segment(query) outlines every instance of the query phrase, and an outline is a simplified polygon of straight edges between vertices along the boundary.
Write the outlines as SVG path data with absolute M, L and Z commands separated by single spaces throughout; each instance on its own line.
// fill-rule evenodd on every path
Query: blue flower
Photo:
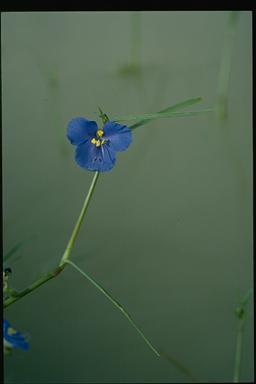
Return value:
M 11 327 L 10 324 L 7 320 L 4 320 L 3 325 L 3 334 L 4 348 L 8 351 L 9 351 L 14 348 L 19 348 L 24 350 L 28 350 L 29 349 L 29 345 L 27 340 L 25 336 L 18 331 Z
M 111 170 L 115 164 L 116 160 L 116 152 L 126 150 L 132 141 L 132 135 L 131 131 L 128 127 L 109 120 L 104 125 L 101 130 L 99 129 L 96 122 L 88 120 L 82 117 L 78 117 L 72 119 L 68 124 L 67 133 L 67 137 L 71 143 L 76 146 L 76 150 L 75 159 L 80 167 L 93 171 L 106 172 Z

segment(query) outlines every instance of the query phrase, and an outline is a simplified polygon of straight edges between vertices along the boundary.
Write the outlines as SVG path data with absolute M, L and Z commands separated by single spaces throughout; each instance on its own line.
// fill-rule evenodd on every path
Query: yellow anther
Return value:
M 91 143 L 96 145 L 96 147 L 99 147 L 101 145 L 101 141 L 94 138 L 91 140 Z
M 102 137 L 104 133 L 104 131 L 100 129 L 98 130 L 97 131 L 97 135 L 98 137 Z
M 12 335 L 18 332 L 14 329 L 15 328 L 9 327 L 7 331 L 8 335 Z

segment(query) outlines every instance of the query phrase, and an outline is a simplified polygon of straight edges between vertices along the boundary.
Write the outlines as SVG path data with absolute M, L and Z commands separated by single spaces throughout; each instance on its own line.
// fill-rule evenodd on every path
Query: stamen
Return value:
M 9 334 L 7 335 L 12 335 L 18 332 L 13 328 L 12 327 L 8 328 L 7 332 Z
M 92 138 L 94 139 L 91 139 L 91 143 L 95 145 L 97 146 L 95 147 L 98 147 L 104 144 L 105 142 L 105 140 L 99 139 L 97 140 L 96 138 Z

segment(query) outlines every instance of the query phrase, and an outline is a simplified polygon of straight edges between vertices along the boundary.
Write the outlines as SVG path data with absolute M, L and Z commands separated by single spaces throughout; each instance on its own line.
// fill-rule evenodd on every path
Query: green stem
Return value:
M 239 326 L 238 330 L 236 346 L 235 359 L 235 364 L 233 382 L 237 384 L 240 380 L 241 364 L 242 350 L 242 346 L 244 331 L 246 314 L 245 310 L 251 297 L 253 293 L 253 289 L 249 289 L 245 296 L 243 298 L 240 303 L 237 307 L 235 311 L 235 313 L 239 320 Z
M 61 267 L 67 262 L 77 237 L 87 209 L 92 196 L 99 176 L 99 172 L 95 172 L 94 176 L 87 195 L 85 200 L 81 211 L 77 221 L 74 228 L 71 236 L 63 255 L 60 262 L 59 266 Z
M 4 308 L 9 306 L 23 297 L 32 292 L 46 282 L 55 277 L 59 275 L 65 267 L 79 232 L 82 223 L 90 201 L 96 185 L 99 176 L 99 172 L 95 172 L 93 179 L 86 197 L 81 211 L 74 228 L 69 241 L 64 252 L 58 267 L 54 269 L 45 275 L 41 277 L 25 289 L 22 291 L 8 298 L 4 302 Z
M 113 298 L 110 293 L 107 292 L 104 288 L 85 272 L 79 268 L 76 264 L 69 260 L 67 260 L 66 263 L 70 264 L 97 288 L 114 306 L 118 308 L 140 335 L 148 346 L 158 357 L 160 357 L 160 353 L 155 349 L 151 343 L 146 337 L 143 332 L 139 329 L 132 319 L 128 312 L 124 309 L 124 307 Z
M 63 270 L 64 266 L 60 267 L 58 267 L 53 270 L 44 276 L 43 276 L 37 280 L 25 289 L 22 291 L 10 297 L 4 301 L 4 308 L 8 307 L 9 306 L 20 299 L 33 291 L 46 282 L 55 277 Z
M 226 40 L 225 44 L 223 48 L 223 53 L 220 68 L 218 85 L 217 96 L 217 110 L 216 108 L 217 115 L 222 121 L 227 117 L 228 99 L 228 93 L 231 65 L 232 53 L 234 42 L 235 32 L 238 19 L 239 12 L 235 11 L 231 11 L 229 15 L 228 25 L 226 35 Z
M 133 12 L 131 15 L 131 66 L 134 67 L 139 67 L 140 46 L 141 28 L 141 16 L 139 12 Z
M 169 354 L 163 351 L 161 352 L 161 356 L 165 358 L 166 359 L 180 371 L 185 375 L 190 378 L 193 382 L 200 383 L 200 380 L 186 367 L 175 358 Z
M 244 327 L 245 322 L 245 318 L 244 315 L 240 321 L 239 328 L 237 336 L 236 350 L 235 359 L 235 365 L 233 382 L 237 384 L 240 380 L 241 362 L 242 343 L 243 339 Z

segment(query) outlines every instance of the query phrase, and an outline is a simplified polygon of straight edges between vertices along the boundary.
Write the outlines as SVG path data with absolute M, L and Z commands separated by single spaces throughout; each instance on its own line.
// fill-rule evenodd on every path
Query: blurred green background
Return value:
M 117 163 L 112 172 L 101 175 L 72 256 L 73 260 L 95 278 L 121 302 L 156 347 L 174 356 L 190 369 L 204 382 L 227 382 L 232 380 L 238 321 L 233 313 L 239 300 L 252 285 L 252 56 L 252 35 L 251 12 L 240 12 L 234 37 L 229 88 L 229 114 L 226 122 L 220 122 L 213 113 L 194 117 L 159 120 L 135 130 L 133 143 L 127 152 L 118 155 Z M 166 12 L 138 12 L 135 16 L 130 12 L 38 12 L 2 13 L 3 227 L 5 253 L 18 242 L 33 236 L 19 251 L 19 258 L 8 264 L 13 270 L 11 281 L 16 290 L 22 289 L 57 264 L 66 245 L 88 189 L 93 174 L 78 167 L 74 161 L 74 149 L 66 138 L 66 126 L 71 117 L 82 116 L 101 122 L 96 115 L 98 104 L 109 116 L 154 112 L 186 99 L 201 96 L 204 100 L 192 109 L 215 107 L 218 80 L 228 24 L 229 12 Z M 28 353 L 18 351 L 5 358 L 5 383 L 51 383 L 190 382 L 187 377 L 166 361 L 155 356 L 118 310 L 77 272 L 68 266 L 60 276 L 6 309 L 4 316 L 18 329 L 31 335 L 31 347 Z M 245 333 L 242 360 L 242 381 L 253 381 L 253 309 L 250 303 Z M 133 48 L 142 68 L 139 73 L 127 73 L 119 69 L 130 63 Z M 132 28 L 137 28 L 139 40 L 133 36 Z M 134 48 L 130 45 L 134 38 L 138 45 Z

